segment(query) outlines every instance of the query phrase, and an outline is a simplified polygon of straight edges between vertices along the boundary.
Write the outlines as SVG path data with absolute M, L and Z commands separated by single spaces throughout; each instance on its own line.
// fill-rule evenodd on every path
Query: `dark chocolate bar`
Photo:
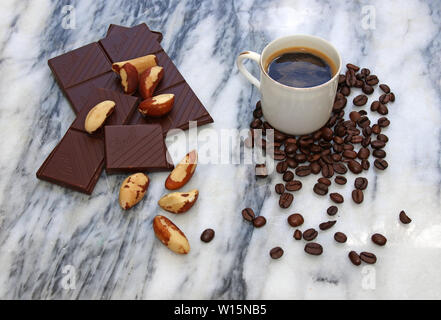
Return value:
M 161 42 L 163 38 L 163 36 L 161 32 L 155 31 L 150 30 L 146 24 L 142 23 L 133 27 L 126 27 L 118 25 L 112 24 L 110 24 L 107 32 L 106 37 L 108 37 L 112 35 L 112 33 L 117 32 L 124 32 L 129 35 L 130 35 L 130 33 L 139 28 L 139 29 L 143 29 L 152 33 L 156 36 L 156 41 Z
M 167 161 L 167 157 L 168 153 L 164 141 L 160 125 L 136 125 L 114 126 L 104 126 L 105 144 L 105 160 L 106 172 L 110 173 L 119 172 L 168 171 L 173 168 L 173 164 Z
M 76 119 L 70 127 L 85 132 L 84 125 L 87 115 L 91 109 L 99 103 L 106 100 L 112 100 L 116 104 L 113 112 L 106 120 L 105 125 L 122 125 L 127 123 L 136 109 L 139 99 L 136 97 L 124 94 L 111 90 L 99 88 L 93 88 L 90 92 L 85 104 L 79 113 Z
M 37 178 L 44 180 L 75 190 L 88 194 L 91 194 L 101 174 L 104 164 L 104 144 L 103 140 L 73 129 L 69 129 L 66 134 L 44 162 L 37 172 Z
M 73 86 L 109 71 L 111 70 L 111 64 L 107 58 L 107 57 L 98 43 L 94 42 L 56 57 L 47 61 L 58 82 L 63 89 L 66 89 Z

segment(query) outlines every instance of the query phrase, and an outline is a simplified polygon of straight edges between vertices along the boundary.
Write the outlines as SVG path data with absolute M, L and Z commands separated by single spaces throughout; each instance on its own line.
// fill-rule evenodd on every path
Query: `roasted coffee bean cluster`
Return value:
M 302 188 L 302 183 L 296 177 L 303 177 L 313 174 L 321 174 L 313 188 L 314 193 L 321 196 L 329 194 L 330 200 L 337 204 L 344 203 L 344 197 L 338 192 L 329 192 L 332 183 L 331 178 L 335 176 L 334 180 L 335 184 L 344 185 L 348 183 L 347 178 L 343 176 L 349 171 L 357 175 L 367 171 L 371 165 L 369 160 L 370 156 L 374 157 L 374 167 L 378 170 L 384 170 L 388 168 L 384 149 L 389 139 L 382 131 L 390 125 L 390 120 L 384 116 L 388 114 L 388 103 L 395 101 L 395 95 L 386 84 L 379 84 L 382 93 L 378 100 L 374 101 L 370 104 L 370 110 L 381 115 L 376 123 L 372 122 L 365 110 L 353 111 L 349 113 L 349 119 L 345 119 L 345 108 L 352 90 L 360 89 L 363 93 L 356 96 L 352 101 L 355 107 L 365 106 L 368 102 L 368 96 L 374 92 L 379 80 L 377 76 L 372 74 L 368 68 L 360 68 L 353 64 L 347 64 L 347 73 L 339 75 L 337 92 L 331 116 L 325 126 L 311 134 L 299 136 L 287 135 L 275 129 L 267 122 L 262 119 L 263 115 L 260 100 L 256 105 L 253 115 L 254 118 L 250 125 L 251 130 L 244 146 L 251 147 L 257 146 L 265 150 L 268 143 L 264 137 L 257 142 L 256 129 L 262 130 L 262 135 L 266 137 L 266 130 L 274 129 L 274 151 L 273 158 L 277 161 L 276 172 L 282 175 L 284 183 L 275 184 L 275 191 L 279 196 L 279 206 L 284 209 L 289 208 L 295 199 L 292 193 Z M 364 198 L 363 190 L 367 189 L 368 181 L 365 177 L 357 177 L 354 182 L 354 189 L 352 193 L 352 200 L 357 204 L 363 203 Z M 363 261 L 367 263 L 376 263 L 375 254 L 368 252 L 357 253 L 351 250 L 349 257 L 353 264 L 358 265 Z M 293 236 L 297 240 L 303 239 L 307 241 L 312 241 L 317 237 L 318 231 L 313 228 L 303 231 L 296 229 Z M 313 255 L 319 255 L 324 251 L 319 243 L 307 243 L 304 251 Z M 288 223 L 294 227 L 302 225 L 305 219 L 299 214 L 293 214 L 288 217 Z M 387 242 L 384 236 L 375 234 L 371 238 L 377 245 L 383 245 Z M 343 232 L 336 232 L 333 239 L 342 244 L 348 239 Z M 328 221 L 320 224 L 319 229 L 323 231 L 332 227 L 337 221 Z M 255 167 L 260 171 L 259 177 L 267 177 L 266 164 L 260 164 Z M 269 254 L 274 258 L 280 258 L 282 248 L 276 247 Z M 332 206 L 327 209 L 328 216 L 334 216 L 338 210 L 337 206 Z M 400 220 L 404 223 L 410 220 L 404 213 L 400 215 Z M 248 215 L 243 213 L 245 219 L 251 221 Z

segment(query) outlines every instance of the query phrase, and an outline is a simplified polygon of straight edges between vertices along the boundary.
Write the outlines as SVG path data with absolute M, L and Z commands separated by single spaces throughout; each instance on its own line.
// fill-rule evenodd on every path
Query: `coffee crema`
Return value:
M 336 67 L 333 61 L 323 53 L 315 49 L 304 47 L 291 47 L 276 52 L 268 58 L 265 65 L 265 69 L 271 78 L 280 83 L 291 87 L 302 88 L 314 87 L 327 82 L 336 74 Z

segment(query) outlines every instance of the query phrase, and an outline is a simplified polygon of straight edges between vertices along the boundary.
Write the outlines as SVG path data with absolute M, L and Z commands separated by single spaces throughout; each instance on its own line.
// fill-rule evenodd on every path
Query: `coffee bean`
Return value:
M 359 151 L 357 155 L 359 159 L 363 160 L 364 159 L 368 159 L 370 154 L 370 150 L 368 148 L 362 147 Z
M 389 95 L 389 100 L 392 102 L 396 101 L 395 100 L 395 96 L 393 92 L 391 92 L 387 95 Z
M 372 131 L 373 133 L 378 135 L 379 134 L 381 133 L 381 127 L 377 124 L 376 124 L 372 126 Z M 377 138 L 378 140 L 378 137 Z
M 386 105 L 382 104 L 380 104 L 378 109 L 377 112 L 381 115 L 387 115 L 388 113 L 388 109 Z
M 386 156 L 386 152 L 383 150 L 374 150 L 373 152 L 373 156 L 377 158 L 385 158 Z
M 345 83 L 345 75 L 343 74 L 339 74 L 338 80 L 338 84 L 340 85 L 344 83 Z
M 367 84 L 363 84 L 362 89 L 363 93 L 370 95 L 371 94 L 374 92 L 374 88 L 371 86 Z
M 361 162 L 361 167 L 362 165 L 363 170 L 368 170 L 370 167 L 370 163 L 367 159 L 363 159 Z
M 379 86 L 382 91 L 386 93 L 389 93 L 390 91 L 390 89 L 388 85 L 384 84 L 380 84 Z
M 276 171 L 281 174 L 285 172 L 287 170 L 288 166 L 287 162 L 283 161 L 278 163 L 277 163 L 276 167 Z
M 276 247 L 270 250 L 270 255 L 272 259 L 278 259 L 282 256 L 284 252 L 282 248 L 280 247 Z
M 286 156 L 285 151 L 278 149 L 274 149 L 273 159 L 277 161 L 282 161 L 286 159 Z
M 371 122 L 367 116 L 362 116 L 357 122 L 358 125 L 362 128 L 364 128 L 370 125 Z
M 200 238 L 203 242 L 209 242 L 213 239 L 215 235 L 215 231 L 212 229 L 207 229 L 203 231 Z
M 256 177 L 261 178 L 266 178 L 268 175 L 267 169 L 265 164 L 256 164 L 255 169 L 255 173 Z
M 333 164 L 334 170 L 338 173 L 339 173 L 336 169 L 335 164 L 338 164 L 335 162 L 340 162 L 342 160 L 342 156 L 339 154 L 335 153 L 331 155 L 332 160 L 334 161 L 334 166 Z M 343 169 L 347 170 L 346 168 Z
M 357 79 L 356 79 L 354 70 L 348 69 L 345 75 L 346 81 L 345 81 L 347 86 L 350 87 L 354 86 L 356 82 Z
M 330 196 L 330 198 L 333 202 L 338 203 L 343 203 L 344 201 L 344 199 L 342 195 L 338 193 L 331 193 Z
M 357 135 L 352 137 L 350 142 L 354 143 L 352 144 L 357 144 L 362 142 L 364 138 L 364 137 L 360 135 Z
M 333 226 L 334 226 L 337 221 L 326 221 L 328 222 L 324 222 L 319 225 L 320 230 L 325 230 L 329 229 Z
M 375 112 L 379 109 L 380 103 L 379 101 L 375 101 L 371 103 L 370 110 L 374 112 Z
M 363 202 L 364 198 L 363 191 L 358 189 L 356 189 L 352 191 L 352 198 L 355 203 L 359 204 Z
M 285 182 L 289 182 L 289 181 L 293 180 L 294 176 L 294 173 L 293 172 L 288 170 L 289 171 L 286 171 L 283 175 L 283 179 Z
M 369 126 L 368 126 L 364 128 L 363 131 L 363 136 L 366 137 L 371 136 L 372 132 L 373 132 L 371 127 Z
M 242 210 L 242 215 L 245 220 L 251 222 L 255 219 L 255 215 L 254 211 L 250 208 L 246 208 Z
M 377 140 L 378 140 L 382 141 L 386 143 L 390 140 L 389 139 L 386 135 L 382 134 L 378 134 L 377 136 Z
M 318 233 L 314 228 L 312 228 L 305 230 L 303 233 L 303 239 L 307 241 L 311 241 L 315 239 L 317 237 Z
M 356 96 L 353 100 L 353 104 L 357 106 L 362 106 L 366 104 L 368 100 L 368 98 L 367 96 L 362 94 L 363 95 L 360 95 Z
M 288 223 L 293 227 L 297 227 L 303 224 L 304 223 L 304 219 L 302 215 L 298 213 L 294 213 L 296 214 L 291 214 L 287 219 Z
M 285 142 L 286 145 L 290 145 L 291 144 L 296 145 L 297 143 L 297 142 L 296 138 L 290 137 L 286 139 Z
M 361 252 L 360 255 L 360 259 L 366 263 L 371 264 L 375 264 L 377 260 L 375 254 L 368 252 Z
M 376 233 L 372 235 L 371 240 L 376 244 L 380 246 L 384 246 L 385 245 L 387 241 L 386 236 L 385 238 L 382 234 Z
M 351 89 L 347 86 L 343 86 L 342 88 L 341 86 L 340 93 L 343 94 L 345 96 L 349 96 L 351 92 Z
M 285 186 L 282 184 L 280 183 L 275 185 L 275 190 L 277 194 L 283 194 L 285 191 Z
M 362 147 L 366 148 L 370 145 L 371 141 L 371 137 L 369 137 L 371 136 L 367 137 L 363 140 L 361 144 L 362 146 Z
M 298 163 L 292 158 L 288 158 L 287 157 L 286 162 L 289 168 L 295 169 L 298 165 Z
M 334 102 L 333 107 L 333 111 L 336 111 L 341 110 L 345 107 L 347 103 L 347 99 L 345 98 L 343 99 L 339 99 Z
M 347 241 L 347 237 L 344 233 L 340 232 L 336 232 L 334 235 L 334 237 L 335 241 L 341 243 L 345 243 Z
M 378 84 L 379 81 L 376 75 L 370 75 L 366 77 L 366 82 L 367 84 L 372 86 Z
M 282 142 L 286 139 L 286 135 L 280 132 L 275 130 L 274 133 L 274 140 L 278 142 Z
M 258 228 L 262 227 L 266 224 L 266 220 L 263 216 L 260 216 L 256 217 L 253 221 L 253 223 L 254 227 Z
M 307 156 L 304 154 L 296 154 L 294 158 L 298 163 L 303 163 L 307 161 Z
M 288 193 L 284 192 L 286 193 L 281 194 L 281 195 L 279 199 L 279 206 L 282 208 L 288 208 L 291 204 L 292 203 L 294 198 L 292 194 Z
M 311 173 L 311 169 L 310 166 L 300 166 L 298 167 L 297 167 L 295 172 L 297 176 L 303 177 L 309 175 Z
M 317 194 L 322 196 L 327 194 L 328 192 L 328 186 L 325 185 L 321 183 L 316 183 L 313 188 L 313 191 Z
M 321 170 L 321 168 L 317 161 L 315 161 L 310 164 L 311 172 L 314 174 L 318 174 Z
M 324 164 L 324 166 L 322 168 L 322 173 L 323 177 L 327 178 L 331 178 L 334 174 L 334 170 L 332 165 L 330 164 Z
M 355 160 L 349 160 L 348 165 L 349 170 L 355 174 L 357 174 L 361 172 L 362 171 L 362 167 L 361 167 L 360 163 Z
M 258 107 L 256 104 L 256 107 L 254 111 L 253 112 L 253 117 L 256 118 L 261 118 L 263 115 L 262 109 L 260 105 Z
M 335 181 L 334 179 L 335 183 L 336 183 L 340 185 L 345 185 L 347 183 L 347 179 L 343 176 L 336 176 Z
M 295 153 L 297 150 L 298 149 L 296 144 L 287 144 L 285 147 L 285 153 L 291 155 L 295 154 Z
M 302 232 L 298 229 L 295 230 L 293 235 L 294 239 L 299 240 L 301 240 L 302 236 Z
M 384 128 L 390 125 L 390 122 L 388 118 L 386 117 L 382 117 L 378 119 L 377 124 L 382 128 Z
M 327 214 L 331 216 L 335 216 L 333 215 L 337 214 L 338 210 L 339 209 L 335 206 L 330 206 L 327 210 Z
M 301 189 L 302 187 L 302 182 L 298 180 L 294 180 L 286 183 L 285 186 L 286 190 L 291 191 L 297 191 Z
M 381 170 L 385 170 L 388 166 L 388 164 L 386 160 L 382 159 L 377 159 L 374 161 L 374 165 L 377 169 Z
M 386 143 L 380 140 L 374 140 L 376 141 L 372 141 L 371 144 L 372 148 L 376 149 L 380 149 L 385 147 Z
M 404 210 L 402 210 L 399 215 L 399 217 L 400 221 L 404 224 L 408 224 L 411 223 L 412 220 L 407 215 Z
M 255 119 L 250 123 L 250 127 L 253 129 L 257 129 L 262 127 L 262 121 L 259 119 Z
M 361 260 L 359 255 L 354 251 L 351 251 L 348 255 L 348 256 L 350 260 L 354 265 L 359 266 L 361 264 Z
M 349 150 L 345 150 L 343 153 L 343 157 L 345 157 L 351 159 L 355 159 L 357 157 L 357 153 L 354 151 Z
M 386 94 L 382 94 L 379 98 L 379 101 L 383 104 L 387 104 L 389 102 L 390 96 Z
M 333 166 L 334 171 L 338 173 L 339 174 L 344 174 L 346 173 L 348 169 L 346 167 L 343 163 L 334 163 Z
M 351 69 L 355 71 L 356 72 L 360 69 L 359 67 L 353 64 L 349 63 L 345 65 L 347 66 L 346 67 L 349 69 Z
M 323 251 L 323 249 L 321 245 L 317 243 L 307 243 L 305 246 L 304 251 L 309 254 L 312 255 L 321 255 Z
M 362 116 L 358 113 L 360 112 L 355 111 L 351 111 L 353 112 L 350 112 L 349 116 L 350 118 L 353 122 L 357 122 L 361 117 Z
M 325 184 L 323 185 L 329 186 L 331 185 L 331 181 L 329 179 L 322 177 L 317 180 L 320 183 Z

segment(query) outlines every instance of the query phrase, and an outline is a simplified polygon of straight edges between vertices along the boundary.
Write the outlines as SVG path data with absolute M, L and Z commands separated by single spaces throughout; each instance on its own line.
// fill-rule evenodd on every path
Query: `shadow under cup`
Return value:
M 331 114 L 338 85 L 338 78 L 341 68 L 341 58 L 339 54 L 332 44 L 318 37 L 306 35 L 295 35 L 277 39 L 267 45 L 263 51 L 260 58 L 260 67 L 261 71 L 260 82 L 260 86 L 262 109 L 265 120 L 269 122 L 273 127 L 285 133 L 295 135 L 301 135 L 311 133 L 321 128 L 328 120 Z M 287 86 L 278 82 L 270 77 L 266 69 L 269 59 L 274 58 L 274 54 L 288 48 L 294 47 L 302 47 L 309 48 L 322 53 L 328 57 L 334 65 L 335 72 L 330 80 L 317 86 L 304 88 L 298 88 Z

